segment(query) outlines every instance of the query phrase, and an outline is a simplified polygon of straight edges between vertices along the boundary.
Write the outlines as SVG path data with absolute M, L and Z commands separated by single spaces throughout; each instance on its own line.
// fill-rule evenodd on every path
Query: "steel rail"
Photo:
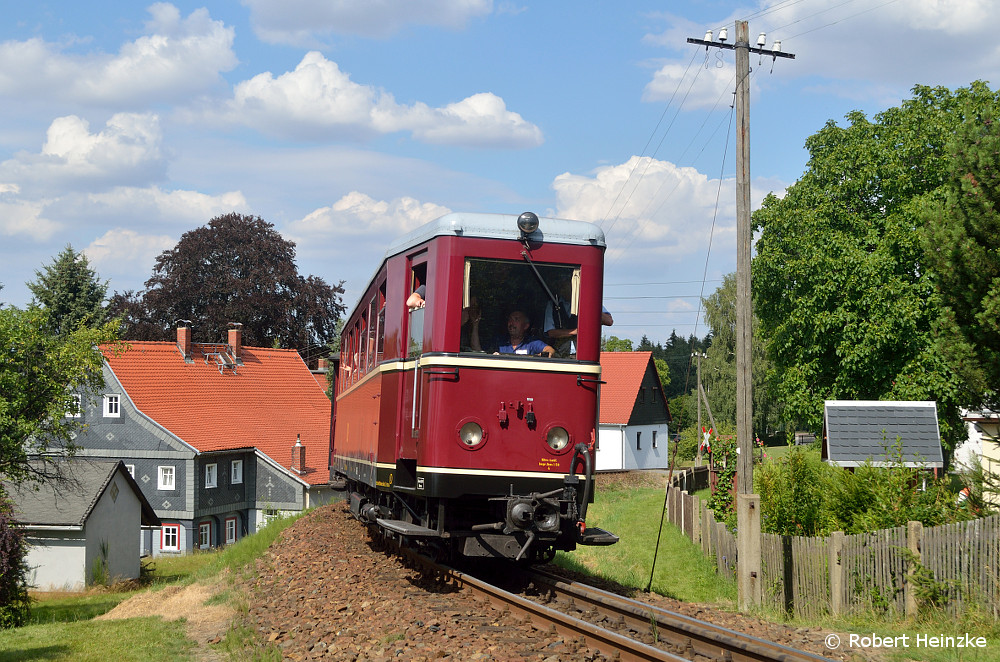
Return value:
M 527 571 L 538 590 L 540 584 L 546 585 L 557 593 L 569 596 L 581 611 L 580 603 L 615 618 L 638 633 L 649 632 L 655 623 L 657 639 L 671 644 L 684 655 L 698 655 L 712 659 L 730 659 L 735 662 L 830 662 L 826 658 L 768 641 L 596 588 L 591 586 L 569 581 L 545 571 L 534 569 Z
M 538 629 L 551 631 L 578 642 L 582 641 L 586 646 L 608 657 L 625 662 L 689 662 L 684 658 L 561 612 L 500 588 L 489 582 L 447 566 L 442 565 L 406 547 L 396 547 L 397 551 L 417 568 L 432 575 L 439 580 L 469 589 L 473 594 L 486 599 L 496 608 L 505 609 L 530 621 Z
M 744 634 L 585 585 L 539 570 L 524 570 L 525 575 L 544 596 L 567 605 L 569 609 L 593 617 L 604 616 L 605 621 L 625 633 L 621 633 L 501 588 L 488 581 L 450 567 L 439 564 L 411 549 L 402 547 L 396 549 L 417 567 L 443 581 L 467 588 L 500 609 L 507 609 L 531 622 L 538 629 L 552 631 L 617 660 L 687 662 L 691 660 L 715 660 L 727 662 L 829 662 L 828 659 Z M 650 645 L 629 635 L 628 630 L 639 636 L 652 636 L 658 645 Z

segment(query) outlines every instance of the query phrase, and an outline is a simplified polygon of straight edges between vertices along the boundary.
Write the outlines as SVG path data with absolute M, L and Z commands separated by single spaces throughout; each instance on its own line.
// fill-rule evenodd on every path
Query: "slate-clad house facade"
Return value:
M 651 352 L 602 352 L 600 361 L 602 369 L 601 378 L 605 383 L 601 386 L 599 425 L 595 469 L 599 471 L 646 469 L 663 469 L 669 466 L 668 446 L 670 414 Z
M 86 424 L 75 440 L 81 456 L 122 459 L 161 521 L 160 526 L 142 531 L 142 550 L 148 554 L 179 553 L 231 543 L 256 530 L 271 514 L 298 511 L 331 498 L 328 473 L 330 402 L 324 392 L 325 380 L 311 373 L 296 351 L 242 346 L 240 329 L 231 329 L 227 344 L 192 343 L 190 328 L 181 327 L 176 342 L 132 342 L 121 356 L 106 350 L 105 390 L 97 399 L 81 402 L 81 422 Z
M 822 450 L 822 459 L 846 468 L 853 468 L 868 462 L 875 466 L 892 465 L 895 444 L 900 444 L 901 461 L 904 466 L 932 469 L 943 469 L 944 462 L 935 401 L 884 401 L 832 400 L 824 402 L 824 424 Z

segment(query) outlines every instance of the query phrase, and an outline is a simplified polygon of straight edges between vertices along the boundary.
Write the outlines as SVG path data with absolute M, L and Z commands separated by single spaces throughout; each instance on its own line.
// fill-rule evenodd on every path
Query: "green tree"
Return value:
M 735 273 L 725 275 L 722 284 L 710 296 L 703 300 L 706 320 L 711 331 L 712 342 L 702 362 L 701 371 L 703 386 L 708 394 L 712 412 L 718 422 L 725 421 L 736 424 L 736 284 Z M 767 378 L 772 365 L 767 356 L 758 319 L 754 316 L 752 322 L 753 342 L 751 346 L 752 377 L 753 427 L 756 434 L 761 435 L 772 433 L 780 426 L 780 408 Z
M 48 318 L 51 331 L 58 335 L 66 335 L 81 325 L 95 327 L 101 325 L 105 318 L 105 298 L 107 291 L 107 281 L 101 282 L 84 254 L 76 252 L 70 244 L 51 263 L 35 273 L 37 280 L 27 283 L 35 302 L 48 310 Z
M 950 363 L 936 348 L 934 332 L 942 309 L 924 258 L 915 199 L 941 186 L 946 179 L 944 144 L 969 113 L 996 106 L 998 97 L 982 82 L 955 91 L 917 86 L 911 99 L 868 120 L 861 112 L 849 113 L 847 128 L 831 122 L 805 142 L 810 155 L 806 173 L 780 198 L 770 194 L 752 218 L 760 234 L 753 263 L 753 294 L 767 351 L 774 364 L 775 382 L 786 420 L 819 431 L 825 399 L 937 400 L 943 440 L 948 448 L 965 435 L 958 413 L 960 382 Z
M 633 351 L 632 341 L 628 339 L 621 339 L 613 335 L 609 337 L 602 338 L 602 346 L 600 350 L 610 352 L 629 352 Z
M 661 389 L 665 390 L 667 386 L 669 386 L 671 379 L 669 367 L 666 361 L 662 359 L 654 358 L 654 363 L 661 385 Z
M 184 233 L 175 248 L 159 254 L 144 293 L 127 292 L 113 296 L 109 311 L 123 320 L 123 336 L 135 340 L 168 340 L 173 337 L 176 319 L 192 320 L 194 339 L 200 342 L 220 342 L 225 338 L 230 321 L 243 323 L 243 340 L 246 345 L 286 347 L 305 350 L 329 344 L 337 334 L 337 321 L 346 308 L 341 304 L 342 283 L 331 287 L 322 278 L 300 276 L 295 265 L 295 244 L 282 238 L 272 225 L 259 218 L 232 213 L 211 219 L 206 226 Z
M 120 351 L 114 321 L 95 328 L 80 326 L 61 337 L 51 335 L 48 312 L 38 306 L 22 310 L 15 307 L 0 308 L 0 405 L 0 478 L 16 483 L 31 479 L 47 479 L 45 464 L 38 468 L 28 465 L 29 456 L 51 453 L 73 453 L 72 435 L 79 426 L 77 419 L 66 415 L 77 408 L 74 392 L 98 393 L 104 384 L 102 369 L 104 357 L 98 345 L 110 345 L 110 351 Z
M 1000 121 L 995 108 L 985 108 L 980 113 L 971 108 L 948 145 L 947 177 L 944 185 L 923 199 L 919 212 L 924 228 L 926 258 L 944 307 L 938 349 L 959 372 L 967 389 L 967 405 L 996 409 L 1000 404 Z

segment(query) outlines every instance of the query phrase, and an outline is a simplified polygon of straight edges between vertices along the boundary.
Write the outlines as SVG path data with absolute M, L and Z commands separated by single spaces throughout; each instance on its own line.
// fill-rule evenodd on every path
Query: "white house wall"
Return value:
M 26 537 L 28 545 L 27 562 L 29 569 L 29 584 L 36 589 L 45 591 L 58 590 L 73 591 L 84 590 L 86 583 L 85 567 L 86 561 L 86 544 L 83 531 L 29 531 Z
M 138 498 L 121 475 L 117 472 L 95 505 L 85 524 L 87 547 L 85 571 L 89 579 L 95 564 L 102 558 L 101 547 L 102 542 L 107 542 L 107 570 L 109 579 L 138 579 L 140 572 L 140 542 L 135 534 L 141 524 L 141 505 Z
M 624 468 L 623 450 L 625 439 L 624 426 L 618 425 L 602 425 L 599 427 L 595 463 L 595 471 L 620 471 Z
M 647 469 L 665 469 L 669 468 L 668 441 L 668 424 L 630 425 L 625 428 L 624 463 L 624 469 L 628 470 Z M 656 447 L 653 446 L 653 431 L 656 431 Z M 639 441 L 637 449 L 637 438 Z

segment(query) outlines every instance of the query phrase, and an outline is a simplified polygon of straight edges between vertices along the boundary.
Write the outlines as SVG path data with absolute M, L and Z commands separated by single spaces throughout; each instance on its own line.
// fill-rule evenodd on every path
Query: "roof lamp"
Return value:
M 528 235 L 534 232 L 539 227 L 539 220 L 536 214 L 531 212 L 524 212 L 517 218 L 517 226 L 522 234 L 523 235 Z

